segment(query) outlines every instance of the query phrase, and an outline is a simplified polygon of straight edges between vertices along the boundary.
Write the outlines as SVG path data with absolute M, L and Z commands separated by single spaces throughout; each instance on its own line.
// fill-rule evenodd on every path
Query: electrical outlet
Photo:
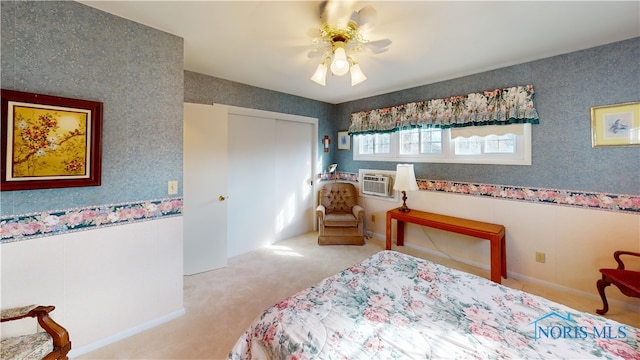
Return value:
M 545 263 L 545 253 L 541 252 L 536 252 L 535 257 L 536 255 L 536 262 L 541 263 Z
M 375 215 L 371 214 L 371 222 L 375 222 Z
M 168 195 L 176 195 L 178 192 L 178 181 L 168 181 Z

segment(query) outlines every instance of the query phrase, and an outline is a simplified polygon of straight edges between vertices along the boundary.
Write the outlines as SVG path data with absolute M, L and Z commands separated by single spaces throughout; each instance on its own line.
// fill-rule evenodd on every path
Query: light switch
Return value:
M 176 195 L 178 192 L 178 181 L 174 181 L 176 180 L 172 181 L 168 181 L 168 195 Z

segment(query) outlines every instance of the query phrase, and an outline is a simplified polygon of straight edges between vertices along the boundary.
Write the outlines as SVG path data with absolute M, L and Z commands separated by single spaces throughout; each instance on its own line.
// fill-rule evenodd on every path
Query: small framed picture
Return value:
M 103 106 L 102 102 L 67 98 L 2 89 L 2 126 L 1 191 L 7 191 L 92 186 L 99 186 L 101 182 L 101 134 Z
M 350 150 L 350 137 L 348 133 L 348 131 L 339 131 L 338 134 L 338 149 L 341 150 Z
M 626 103 L 611 105 L 591 107 L 592 147 L 621 146 L 640 145 L 640 102 Z

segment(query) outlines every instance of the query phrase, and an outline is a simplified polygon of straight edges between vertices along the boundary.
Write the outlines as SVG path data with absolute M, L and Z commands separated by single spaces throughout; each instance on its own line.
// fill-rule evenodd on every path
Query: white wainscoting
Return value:
M 68 329 L 72 343 L 72 356 L 77 356 L 179 316 L 183 314 L 183 218 L 179 216 L 95 229 L 2 244 L 0 248 L 1 264 L 2 309 L 31 304 L 55 305 L 57 309 L 52 312 L 52 317 Z M 3 328 L 3 337 L 24 329 L 7 329 Z
M 640 251 L 640 215 L 553 205 L 428 191 L 408 192 L 408 208 L 505 225 L 506 231 L 507 266 L 509 276 L 546 285 L 599 299 L 595 282 L 601 277 L 598 268 L 617 266 L 613 258 L 613 252 L 617 250 Z M 490 250 L 488 241 L 407 223 L 405 230 L 405 245 L 449 257 L 468 264 L 489 269 Z M 365 229 L 374 237 L 385 239 L 386 211 L 402 204 L 366 198 L 360 198 L 361 203 L 366 211 Z M 628 308 L 640 310 L 638 299 L 628 298 L 612 287 L 607 292 L 607 297 Z M 546 263 L 536 263 L 535 252 L 545 252 Z M 629 257 L 631 268 L 640 269 L 640 262 Z M 395 248 L 395 220 L 393 244 Z

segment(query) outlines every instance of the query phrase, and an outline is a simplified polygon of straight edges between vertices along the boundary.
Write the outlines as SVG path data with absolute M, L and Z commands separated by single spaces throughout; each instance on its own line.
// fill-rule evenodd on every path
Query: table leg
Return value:
M 386 219 L 386 250 L 391 250 L 391 243 L 392 229 L 391 231 L 392 221 L 391 216 L 388 212 L 387 214 Z
M 404 244 L 404 221 L 401 221 L 397 220 L 397 231 L 396 233 L 397 237 L 396 242 L 398 246 L 403 246 Z
M 502 238 L 493 238 L 489 239 L 491 244 L 490 248 L 491 266 L 490 272 L 491 274 L 491 280 L 499 284 L 501 283 L 502 265 Z
M 506 236 L 502 236 L 501 241 L 501 263 L 502 277 L 506 279 L 507 278 L 507 274 L 506 253 Z

